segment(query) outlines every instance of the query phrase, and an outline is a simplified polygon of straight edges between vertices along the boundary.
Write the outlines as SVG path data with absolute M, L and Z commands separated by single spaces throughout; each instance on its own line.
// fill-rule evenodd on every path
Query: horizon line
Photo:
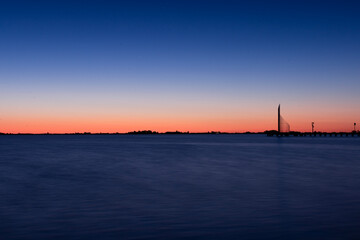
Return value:
M 139 131 L 121 132 L 92 132 L 88 131 L 82 132 L 44 132 L 40 133 L 24 132 L 10 133 L 12 132 L 0 132 L 0 135 L 134 135 L 139 134 L 139 135 L 143 134 L 144 135 L 148 134 L 149 135 L 154 134 L 152 135 L 161 134 L 261 134 L 274 133 L 278 133 L 278 130 L 251 131 L 234 132 L 218 131 L 203 131 L 199 132 L 181 131 L 169 131 L 161 132 L 149 130 L 137 130 Z M 314 131 L 314 133 L 359 133 L 359 130 L 355 131 L 354 130 L 350 131 Z M 311 131 L 291 131 L 288 133 L 311 133 Z

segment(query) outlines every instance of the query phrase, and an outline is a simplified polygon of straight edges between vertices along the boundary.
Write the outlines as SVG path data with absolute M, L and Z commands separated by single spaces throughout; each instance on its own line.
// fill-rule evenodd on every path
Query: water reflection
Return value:
M 250 135 L 125 136 L 0 136 L 0 160 L 2 172 L 0 179 L 0 235 L 5 239 L 180 239 L 188 238 L 209 239 L 354 239 L 360 236 L 360 201 L 360 163 L 357 157 L 360 153 L 360 142 L 358 138 L 280 138 Z

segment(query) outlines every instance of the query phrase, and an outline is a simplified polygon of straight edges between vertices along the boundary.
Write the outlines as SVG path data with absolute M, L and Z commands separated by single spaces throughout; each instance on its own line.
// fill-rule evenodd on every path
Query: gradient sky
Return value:
M 352 1 L 172 1 L 15 1 L 0 2 L 0 132 L 30 132 L 34 133 L 51 132 L 123 132 L 148 129 L 159 131 L 224 131 L 237 132 L 277 129 L 277 105 L 281 103 L 283 116 L 291 124 L 291 130 L 310 131 L 313 120 L 317 131 L 351 131 L 355 122 L 360 123 L 360 2 Z

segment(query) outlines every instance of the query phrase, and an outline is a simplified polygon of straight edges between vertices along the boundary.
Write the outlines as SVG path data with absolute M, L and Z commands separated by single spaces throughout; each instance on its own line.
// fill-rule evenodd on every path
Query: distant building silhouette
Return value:
M 281 132 L 280 125 L 280 117 L 281 119 L 280 114 L 280 103 L 278 106 L 278 132 L 280 133 Z
M 314 122 L 312 122 L 312 134 L 314 131 Z
M 281 115 L 280 109 L 280 105 L 279 103 L 278 110 L 278 131 L 279 133 L 283 133 L 290 132 L 290 126 Z

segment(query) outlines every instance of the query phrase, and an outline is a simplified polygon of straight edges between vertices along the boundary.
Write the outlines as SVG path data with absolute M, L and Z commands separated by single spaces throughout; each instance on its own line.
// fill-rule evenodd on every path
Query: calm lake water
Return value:
M 289 137 L 281 138 L 258 135 L 168 135 L 147 136 L 109 135 L 9 136 L 0 136 L 0 239 L 194 239 L 360 239 L 360 137 Z

